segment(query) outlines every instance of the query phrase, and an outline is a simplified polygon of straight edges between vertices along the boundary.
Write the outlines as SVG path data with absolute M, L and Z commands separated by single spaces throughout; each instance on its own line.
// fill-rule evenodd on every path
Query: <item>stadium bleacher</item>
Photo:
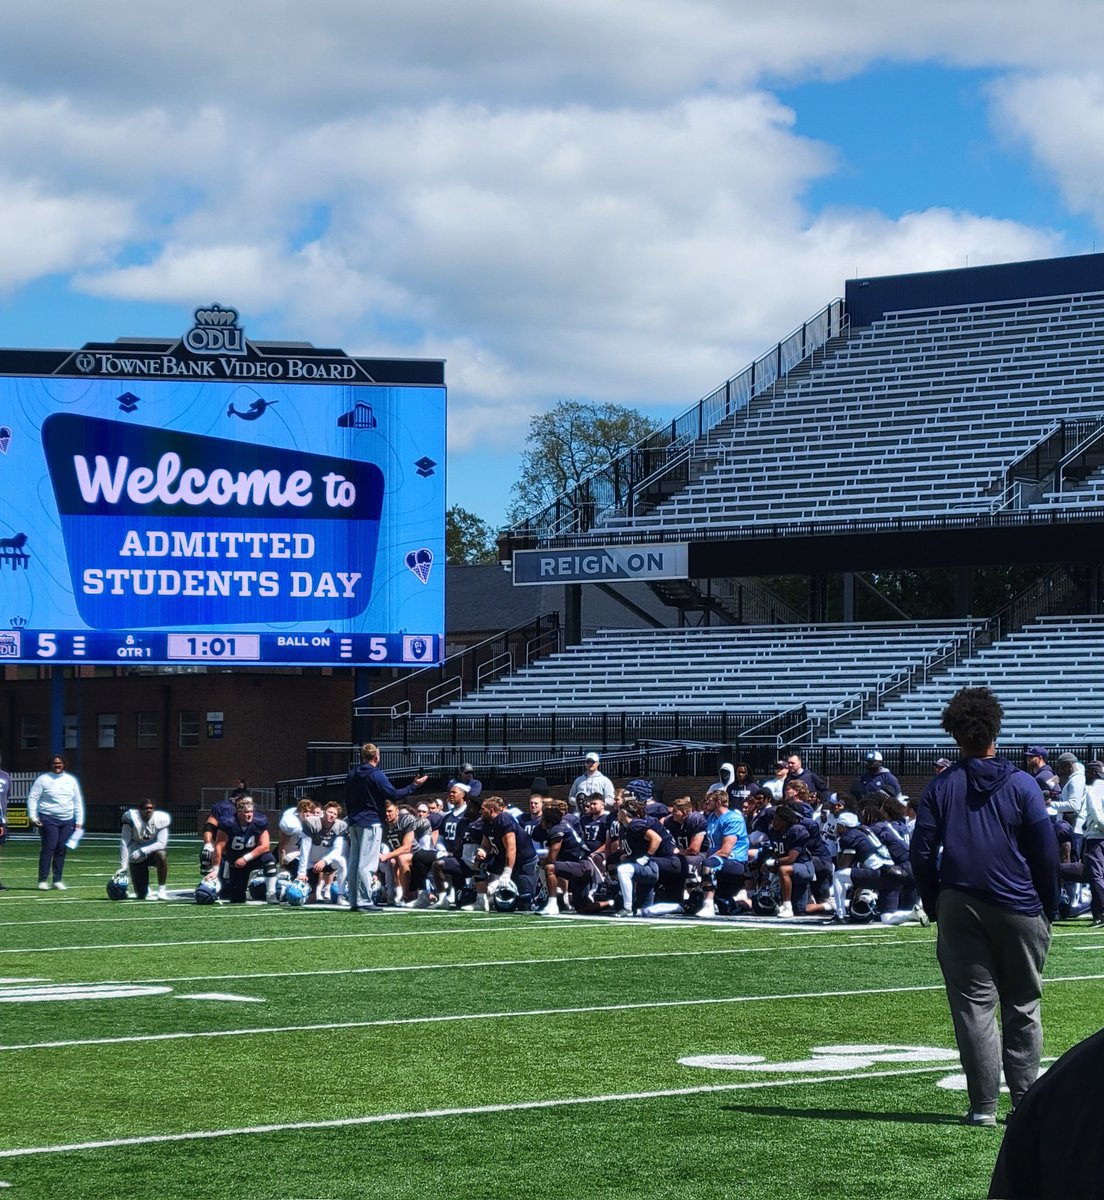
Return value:
M 926 674 L 935 664 L 948 662 L 967 652 L 985 623 L 962 621 L 669 629 L 651 630 L 605 630 L 568 649 L 545 658 L 437 711 L 443 714 L 470 715 L 506 711 L 514 715 L 525 713 L 655 712 L 670 709 L 716 712 L 726 709 L 805 706 L 812 717 L 821 718 L 843 701 L 873 692 L 904 674 Z
M 884 705 L 821 739 L 821 745 L 904 745 L 931 746 L 948 740 L 939 725 L 939 713 L 949 697 L 961 687 L 986 685 L 994 689 L 1005 711 L 1002 739 L 1003 745 L 1041 741 L 1053 745 L 1083 745 L 1104 739 L 1104 696 L 1097 685 L 1104 671 L 1104 615 L 1042 617 L 1018 631 L 978 649 L 929 679 L 887 700 Z
M 1104 533 L 1104 255 L 849 281 L 845 309 L 806 346 L 794 353 L 795 335 L 720 388 L 608 472 L 617 486 L 585 482 L 504 535 L 504 547 L 543 549 L 684 540 L 702 581 L 715 580 L 738 562 L 741 575 L 805 575 L 812 618 L 829 616 L 827 577 L 897 568 L 957 570 L 955 597 L 940 621 L 879 623 L 809 621 L 784 625 L 584 631 L 568 629 L 568 648 L 435 710 L 453 715 L 761 712 L 770 707 L 807 712 L 810 747 L 946 747 L 938 712 L 957 686 L 985 683 L 995 688 L 1006 708 L 1005 742 L 1032 739 L 1079 746 L 1104 743 L 1104 704 L 1093 685 L 1104 661 L 1104 616 L 1049 615 L 1104 608 L 1104 575 L 1093 547 Z M 1043 588 L 1012 622 L 972 619 L 968 576 L 973 568 L 1038 563 L 1040 576 L 1063 563 L 1077 591 Z M 843 608 L 849 619 L 857 612 L 853 585 L 845 582 Z
M 785 377 L 706 436 L 692 454 L 702 473 L 694 481 L 645 515 L 610 515 L 600 527 L 609 532 L 631 529 L 641 536 L 710 525 L 988 511 L 1005 488 L 1005 472 L 1059 421 L 1104 415 L 1104 293 L 970 304 L 888 314 L 831 347 L 823 359 L 795 378 Z M 1042 500 L 1043 504 L 1100 504 L 1104 498 L 1104 479 Z

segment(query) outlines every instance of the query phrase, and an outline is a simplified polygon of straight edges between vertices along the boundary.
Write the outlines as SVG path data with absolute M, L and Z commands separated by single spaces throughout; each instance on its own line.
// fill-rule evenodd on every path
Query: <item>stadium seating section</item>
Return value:
M 725 525 L 988 511 L 1003 489 L 1006 470 L 1062 418 L 1094 417 L 1104 412 L 1104 295 L 967 305 L 890 314 L 830 346 L 828 355 L 810 369 L 794 372 L 754 399 L 748 409 L 716 427 L 695 452 L 701 476 L 647 515 L 607 517 L 605 530 L 666 531 Z M 1104 503 L 1104 475 L 1095 474 L 1083 483 L 1041 502 L 1084 505 Z

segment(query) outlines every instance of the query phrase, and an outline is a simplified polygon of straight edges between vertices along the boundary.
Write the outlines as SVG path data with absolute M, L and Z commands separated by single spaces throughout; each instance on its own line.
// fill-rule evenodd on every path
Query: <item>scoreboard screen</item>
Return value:
M 89 344 L 77 352 L 0 350 L 0 662 L 420 666 L 441 661 L 444 635 L 445 387 L 440 361 L 363 359 L 302 344 L 254 343 L 245 338 L 234 309 L 214 305 L 196 311 L 192 328 L 178 340 Z

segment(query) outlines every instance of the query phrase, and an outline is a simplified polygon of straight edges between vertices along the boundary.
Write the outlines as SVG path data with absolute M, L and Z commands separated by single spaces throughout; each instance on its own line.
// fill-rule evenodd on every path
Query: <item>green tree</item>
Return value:
M 615 404 L 596 404 L 564 400 L 548 411 L 532 416 L 522 459 L 520 478 L 513 485 L 509 516 L 511 521 L 519 521 L 534 514 L 589 476 L 609 465 L 627 450 L 657 430 L 660 424 L 635 409 Z
M 474 514 L 458 505 L 453 505 L 446 511 L 446 563 L 453 565 L 468 565 L 498 562 L 497 544 L 495 532 L 489 524 Z

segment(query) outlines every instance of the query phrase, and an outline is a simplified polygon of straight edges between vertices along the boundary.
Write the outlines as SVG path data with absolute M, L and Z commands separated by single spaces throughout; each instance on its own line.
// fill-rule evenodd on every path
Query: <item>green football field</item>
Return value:
M 0 854 L 0 1015 L 0 1188 L 14 1198 L 124 1197 L 411 1198 L 774 1197 L 984 1197 L 1003 1130 L 965 1128 L 957 1122 L 967 1107 L 930 929 L 769 921 L 638 920 L 400 911 L 361 917 L 331 907 L 201 907 L 189 902 L 111 902 L 104 891 L 116 857 L 112 845 L 87 839 L 66 863 L 67 892 L 35 890 L 36 841 L 12 839 Z M 1044 998 L 1046 1053 L 1051 1059 L 1101 1026 L 1104 938 L 1083 921 L 1056 926 Z M 197 855 L 190 845 L 174 842 L 169 889 L 195 884 Z

